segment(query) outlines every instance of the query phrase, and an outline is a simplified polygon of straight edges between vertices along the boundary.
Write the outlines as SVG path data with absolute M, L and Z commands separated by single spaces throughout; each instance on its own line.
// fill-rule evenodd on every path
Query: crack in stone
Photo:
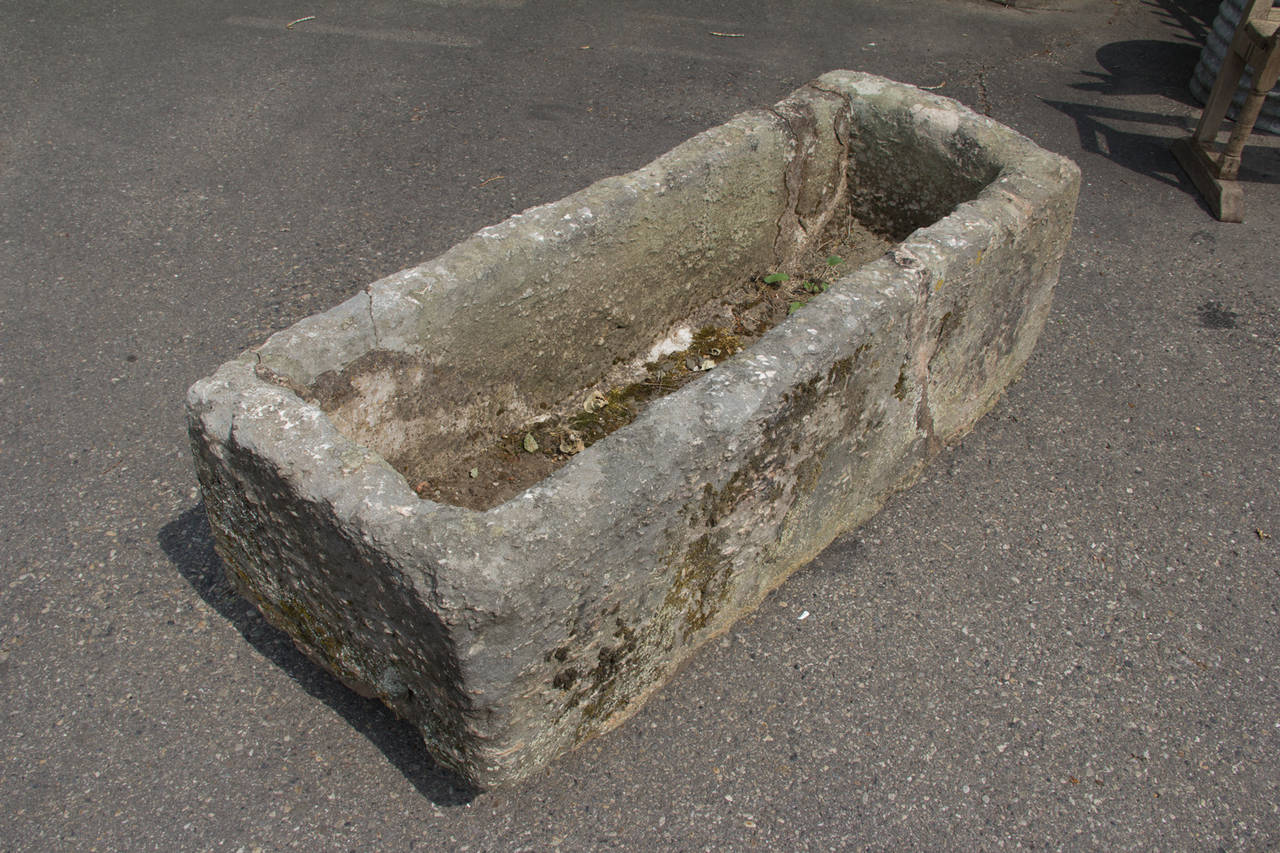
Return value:
M 370 331 L 373 338 L 374 349 L 381 349 L 380 336 L 378 332 L 377 325 L 373 309 L 373 304 L 374 298 L 371 284 L 363 289 L 367 300 L 367 310 L 370 321 Z
M 976 83 L 978 88 L 980 104 L 983 115 L 991 117 L 991 106 L 986 81 L 986 75 L 988 67 L 984 65 L 979 70 L 976 76 Z
M 796 224 L 803 230 L 796 212 L 800 190 L 798 173 L 803 164 L 803 156 L 801 139 L 790 118 L 773 107 L 765 109 L 783 122 L 795 146 L 795 150 L 783 173 L 784 186 L 788 195 L 786 205 L 776 221 L 776 234 L 774 244 L 775 263 L 782 264 L 785 258 L 783 248 L 789 225 L 788 219 L 794 219 Z
M 940 448 L 941 444 L 935 433 L 932 410 L 928 397 L 929 382 L 931 377 L 930 365 L 937 348 L 937 338 L 927 334 L 929 296 L 931 276 L 927 267 L 915 256 L 903 250 L 895 249 L 889 254 L 898 266 L 915 274 L 918 278 L 916 300 L 911 316 L 908 333 L 913 341 L 913 375 L 920 389 L 920 400 L 917 407 L 916 418 L 917 428 L 924 433 L 927 451 L 931 454 Z
M 849 137 L 852 124 L 852 114 L 846 98 L 837 92 L 811 85 L 810 90 L 839 98 L 842 103 L 832 118 L 831 129 L 838 152 L 836 184 L 828 199 L 823 200 L 823 187 L 809 187 L 819 193 L 812 214 L 807 217 L 801 213 L 802 196 L 806 188 L 805 168 L 817 157 L 816 151 L 827 142 L 819 133 L 820 120 L 811 104 L 797 104 L 791 98 L 767 110 L 783 122 L 796 148 L 783 173 L 787 196 L 786 206 L 778 218 L 774 249 L 775 261 L 781 265 L 795 264 L 823 233 L 840 205 L 848 200 Z M 809 182 L 818 183 L 823 179 L 809 175 Z

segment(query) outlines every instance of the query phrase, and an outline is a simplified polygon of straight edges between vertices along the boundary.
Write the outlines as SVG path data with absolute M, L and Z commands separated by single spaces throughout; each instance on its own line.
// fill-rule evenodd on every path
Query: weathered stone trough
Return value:
M 377 696 L 418 727 L 436 759 L 481 787 L 509 782 L 625 719 L 704 641 L 722 631 L 837 536 L 873 516 L 890 494 L 914 481 L 934 451 L 968 431 L 1022 368 L 1045 322 L 1080 182 L 1075 165 L 953 102 L 882 78 L 840 71 L 819 78 L 770 110 L 747 112 L 690 140 L 651 164 L 485 229 L 433 261 L 381 280 L 343 304 L 281 332 L 191 387 L 188 406 L 196 467 L 219 552 L 235 585 L 308 654 L 357 691 Z M 569 458 L 552 474 L 486 510 L 420 498 L 444 463 L 462 463 L 478 436 L 511 434 L 625 375 L 732 284 L 791 269 L 836 227 L 865 227 L 896 242 L 888 252 L 835 278 L 830 287 L 750 345 L 669 395 L 652 400 L 633 422 Z

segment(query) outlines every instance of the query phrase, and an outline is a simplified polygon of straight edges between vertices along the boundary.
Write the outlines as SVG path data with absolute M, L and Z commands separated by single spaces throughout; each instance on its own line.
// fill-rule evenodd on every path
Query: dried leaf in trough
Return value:
M 526 451 L 530 453 L 536 453 L 539 449 L 539 445 L 532 433 L 527 433 L 523 441 L 523 446 Z
M 584 401 L 583 406 L 584 411 L 588 413 L 593 413 L 603 408 L 607 405 L 607 399 L 602 392 L 597 390 L 592 392 Z
M 569 430 L 559 445 L 560 452 L 565 454 L 572 455 L 582 452 L 585 448 L 585 444 L 583 439 L 575 430 Z

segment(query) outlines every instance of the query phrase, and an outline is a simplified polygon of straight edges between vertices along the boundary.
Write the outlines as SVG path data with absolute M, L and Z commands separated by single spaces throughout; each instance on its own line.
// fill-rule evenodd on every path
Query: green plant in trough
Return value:
M 788 316 L 803 307 L 812 296 L 826 292 L 830 286 L 829 282 L 818 280 L 806 280 L 796 283 L 790 288 L 791 295 L 800 298 L 794 299 L 788 303 Z M 765 275 L 761 281 L 772 286 L 776 286 L 791 281 L 790 275 L 781 271 Z M 826 266 L 833 267 L 843 263 L 843 259 L 836 255 L 831 255 L 826 258 Z

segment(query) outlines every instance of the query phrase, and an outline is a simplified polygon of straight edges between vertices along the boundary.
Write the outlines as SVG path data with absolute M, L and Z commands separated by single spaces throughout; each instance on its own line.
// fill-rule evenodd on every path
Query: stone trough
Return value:
M 771 109 L 747 112 L 682 144 L 650 165 L 488 227 L 436 259 L 377 282 L 342 305 L 299 322 L 193 385 L 187 405 L 196 467 L 218 551 L 235 586 L 306 653 L 358 692 L 379 697 L 420 730 L 435 759 L 481 788 L 511 782 L 627 718 L 694 650 L 758 605 L 769 591 L 916 478 L 934 452 L 966 433 L 1021 370 L 1045 322 L 1080 184 L 1076 166 L 955 102 L 880 78 L 839 70 L 823 75 Z M 642 376 L 646 363 L 689 340 L 691 324 L 733 286 L 801 267 L 843 229 L 882 236 L 873 261 L 838 266 L 818 294 L 737 353 L 689 363 L 700 375 L 666 396 L 651 399 L 631 422 L 591 445 L 565 448 L 546 477 L 480 504 L 433 498 L 432 481 L 490 437 L 528 434 L 555 415 L 590 410 L 613 386 Z M 504 449 L 515 472 L 533 445 Z

